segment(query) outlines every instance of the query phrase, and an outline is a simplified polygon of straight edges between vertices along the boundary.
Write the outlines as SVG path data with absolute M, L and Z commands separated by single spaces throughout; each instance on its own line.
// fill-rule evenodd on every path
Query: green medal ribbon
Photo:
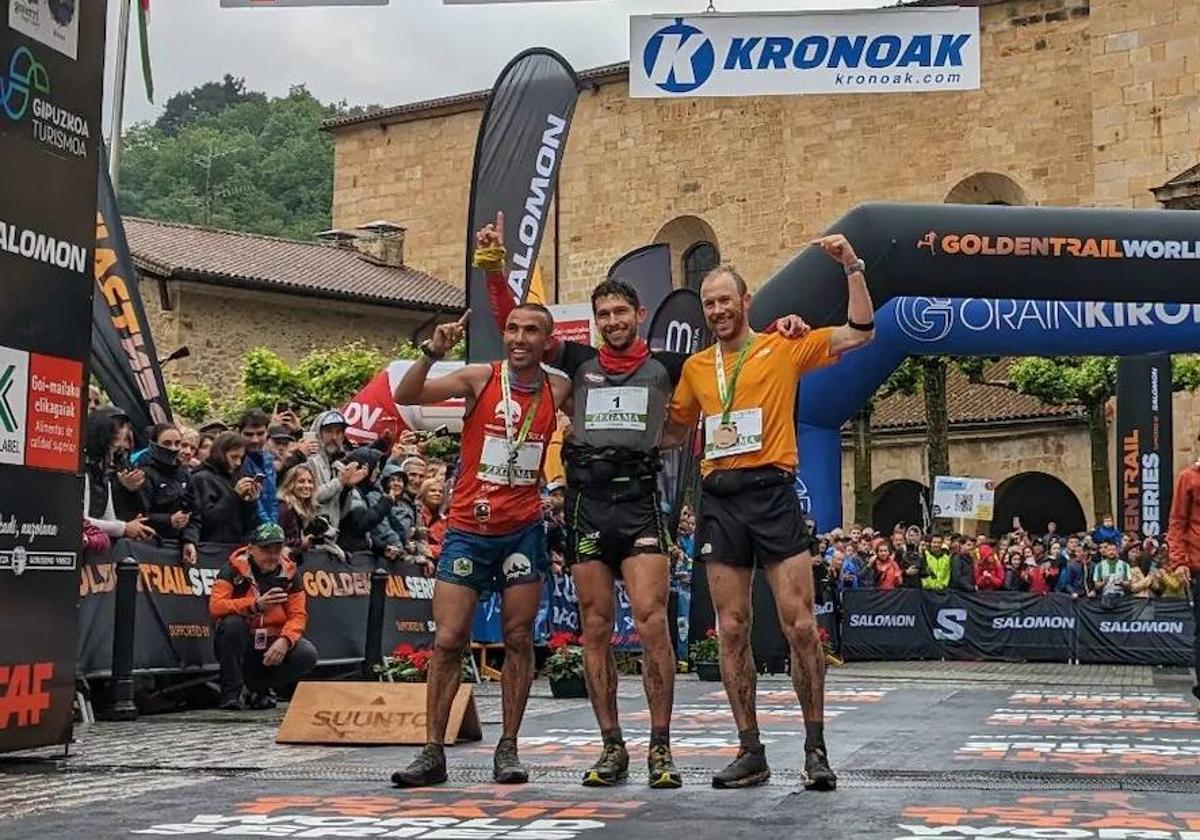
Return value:
M 756 339 L 756 335 L 752 331 L 736 358 L 733 371 L 727 386 L 725 374 L 723 353 L 719 342 L 715 345 L 715 361 L 717 388 L 722 407 L 721 425 L 728 425 L 730 421 L 731 408 L 741 370 L 750 350 Z

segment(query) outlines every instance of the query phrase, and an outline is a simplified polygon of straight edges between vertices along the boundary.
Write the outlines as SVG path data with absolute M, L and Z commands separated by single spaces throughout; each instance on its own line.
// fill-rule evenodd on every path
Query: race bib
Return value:
M 736 455 L 759 451 L 762 446 L 762 408 L 754 408 L 731 412 L 729 424 L 736 433 L 736 438 L 718 432 L 723 426 L 720 415 L 705 415 L 705 443 L 704 456 L 706 460 L 715 460 Z M 731 445 L 723 446 L 717 444 L 727 442 Z
M 540 481 L 541 462 L 544 445 L 540 442 L 532 442 L 528 441 L 517 450 L 517 456 L 510 466 L 508 445 L 503 437 L 485 436 L 477 472 L 477 476 L 481 481 L 504 486 L 511 484 L 515 486 L 537 485 Z
M 648 389 L 644 387 L 605 387 L 589 389 L 587 395 L 584 426 L 586 430 L 618 430 L 645 431 L 647 423 Z

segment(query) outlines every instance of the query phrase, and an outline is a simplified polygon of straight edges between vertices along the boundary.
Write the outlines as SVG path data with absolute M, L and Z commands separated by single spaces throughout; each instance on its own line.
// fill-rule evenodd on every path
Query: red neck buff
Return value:
M 611 375 L 624 375 L 635 371 L 649 356 L 650 352 L 646 341 L 639 337 L 625 351 L 616 351 L 607 344 L 602 344 L 599 351 L 599 364 L 605 373 Z

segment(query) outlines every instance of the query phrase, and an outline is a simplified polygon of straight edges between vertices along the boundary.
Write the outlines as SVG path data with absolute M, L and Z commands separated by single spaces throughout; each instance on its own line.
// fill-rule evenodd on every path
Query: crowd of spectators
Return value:
M 1060 534 L 1054 522 L 1048 523 L 1046 533 L 1035 534 L 1018 527 L 999 537 L 953 533 L 929 533 L 915 525 L 897 524 L 889 535 L 857 524 L 845 530 L 837 528 L 818 538 L 818 560 L 825 572 L 826 583 L 841 592 L 847 589 L 924 589 L 930 591 L 1060 593 L 1077 598 L 1115 599 L 1125 595 L 1141 598 L 1186 598 L 1190 580 L 1187 567 L 1171 571 L 1165 542 L 1116 529 L 1112 517 L 1106 517 L 1090 532 Z
M 217 420 L 193 429 L 162 422 L 146 430 L 146 446 L 137 449 L 129 417 L 115 407 L 100 405 L 90 410 L 87 425 L 84 519 L 92 550 L 105 550 L 107 539 L 124 538 L 178 547 L 182 563 L 195 564 L 199 544 L 245 545 L 256 526 L 268 523 L 282 526 L 287 546 L 299 560 L 308 551 L 322 551 L 341 561 L 351 552 L 370 552 L 379 565 L 401 560 L 419 564 L 432 576 L 445 529 L 446 463 L 423 456 L 430 435 L 406 431 L 399 439 L 358 448 L 346 441 L 347 419 L 336 409 L 320 413 L 306 431 L 292 409 L 270 414 L 257 408 L 245 412 L 232 429 Z

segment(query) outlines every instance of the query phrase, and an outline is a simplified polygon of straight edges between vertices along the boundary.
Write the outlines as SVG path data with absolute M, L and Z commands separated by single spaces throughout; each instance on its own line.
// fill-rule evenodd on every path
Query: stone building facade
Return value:
M 429 332 L 435 322 L 463 311 L 462 290 L 403 263 L 403 230 L 390 233 L 399 245 L 372 255 L 366 246 L 374 235 L 330 232 L 330 243 L 303 242 L 127 217 L 125 225 L 131 253 L 140 275 L 140 290 L 158 353 L 163 358 L 180 346 L 188 346 L 189 356 L 170 363 L 165 374 L 188 385 L 204 384 L 218 400 L 231 394 L 239 381 L 246 351 L 266 346 L 291 364 L 315 349 L 362 341 L 386 354 L 417 335 Z
M 981 9 L 982 88 L 977 91 L 919 94 L 680 99 L 631 99 L 624 64 L 582 72 L 588 89 L 580 96 L 560 176 L 556 222 L 547 227 L 541 254 L 542 272 L 561 302 L 581 301 L 617 256 L 648 242 L 670 243 L 678 283 L 686 282 L 685 257 L 704 242 L 737 264 L 754 286 L 766 279 L 816 234 L 861 202 L 881 200 L 1157 208 L 1154 190 L 1196 164 L 1200 149 L 1200 5 L 1195 0 L 973 0 Z M 474 146 L 486 91 L 404 106 L 330 124 L 336 143 L 333 219 L 340 228 L 375 218 L 396 219 L 432 273 L 462 284 L 468 193 Z M 984 434 L 977 425 L 957 426 L 951 464 L 988 464 L 999 481 L 1018 471 L 1038 471 L 1065 481 L 1091 519 L 1091 478 L 1086 459 L 1086 435 L 1070 417 L 1014 427 L 998 420 Z M 915 452 L 910 430 L 882 434 L 873 479 L 878 486 L 912 472 Z M 1176 441 L 1195 440 L 1194 413 L 1176 417 Z

